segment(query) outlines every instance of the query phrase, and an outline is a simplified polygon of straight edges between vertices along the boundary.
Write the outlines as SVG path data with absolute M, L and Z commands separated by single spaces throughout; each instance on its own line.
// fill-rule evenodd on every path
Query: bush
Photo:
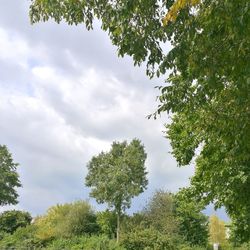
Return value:
M 37 234 L 36 234 L 39 239 L 46 240 L 53 240 L 58 238 L 69 237 L 77 235 L 89 234 L 93 234 L 99 232 L 99 228 L 96 222 L 96 216 L 90 205 L 84 201 L 78 201 L 73 203 L 68 203 L 61 205 L 57 205 L 52 207 L 48 210 L 46 215 L 39 217 L 35 220 L 35 223 L 38 227 Z
M 206 250 L 207 248 L 199 246 L 191 246 L 187 244 L 182 244 L 178 246 L 177 249 L 180 250 Z
M 250 242 L 246 243 L 245 243 L 240 246 L 237 248 L 234 249 L 238 250 L 249 250 L 250 248 Z
M 33 225 L 29 225 L 26 227 L 22 227 L 17 229 L 12 235 L 10 234 L 6 234 L 0 241 L 0 249 L 34 249 L 32 248 L 38 249 L 44 246 L 44 242 L 40 241 L 39 239 L 35 237 L 35 233 L 37 228 Z
M 128 233 L 129 234 L 124 235 L 122 241 L 122 245 L 128 250 L 173 250 L 177 249 L 174 246 L 173 242 L 166 234 L 162 234 L 155 230 L 151 228 L 147 229 L 137 230 L 136 231 Z
M 106 236 L 86 236 L 76 237 L 78 236 L 67 239 L 60 239 L 54 240 L 51 244 L 46 247 L 46 250 L 60 250 L 64 249 L 71 250 L 125 250 L 124 248 L 120 246 L 113 240 L 108 239 Z
M 115 213 L 115 212 L 107 210 L 106 211 L 98 212 L 97 215 L 97 222 L 100 228 L 101 233 L 105 234 L 106 235 L 110 238 L 115 238 L 117 225 L 117 217 Z
M 66 215 L 64 228 L 65 226 L 65 235 L 68 236 L 74 235 L 79 236 L 85 234 L 95 234 L 99 232 L 99 227 L 96 221 L 96 216 L 90 205 L 87 202 L 83 201 L 79 201 L 72 204 L 71 205 L 69 213 Z

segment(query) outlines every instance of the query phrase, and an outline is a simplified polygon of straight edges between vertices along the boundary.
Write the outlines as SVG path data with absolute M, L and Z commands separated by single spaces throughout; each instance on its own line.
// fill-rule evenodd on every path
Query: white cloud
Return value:
M 25 42 L 14 35 L 8 35 L 4 30 L 0 28 L 0 58 L 5 60 L 9 60 L 16 61 L 17 64 L 22 66 L 23 68 L 27 67 L 27 60 L 28 48 L 26 43 Z

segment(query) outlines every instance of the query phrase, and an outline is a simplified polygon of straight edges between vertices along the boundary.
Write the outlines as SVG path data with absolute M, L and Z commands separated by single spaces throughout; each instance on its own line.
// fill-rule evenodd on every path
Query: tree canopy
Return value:
M 154 228 L 162 233 L 173 236 L 177 234 L 179 225 L 176 217 L 174 213 L 174 197 L 172 193 L 163 191 L 162 190 L 158 190 L 152 196 L 144 210 L 144 212 L 146 217 L 145 221 L 149 221 L 150 226 Z
M 0 214 L 0 232 L 10 233 L 11 234 L 15 232 L 19 227 L 25 227 L 30 224 L 32 219 L 31 215 L 27 212 L 15 210 L 9 210 L 11 211 L 6 211 Z
M 195 249 L 195 246 L 206 247 L 208 243 L 208 217 L 201 212 L 204 208 L 202 204 L 198 204 L 186 197 L 186 189 L 181 189 L 178 193 L 174 194 L 167 191 L 159 190 L 155 191 L 145 207 L 141 212 L 134 214 L 126 219 L 124 224 L 122 226 L 122 237 L 125 241 L 130 240 L 134 241 L 140 248 L 137 249 L 143 249 L 143 244 L 147 244 L 146 242 L 153 240 L 152 244 L 160 239 L 163 235 L 172 242 L 179 242 L 179 244 L 189 245 L 188 249 Z M 146 234 L 158 235 L 155 240 L 150 237 L 145 240 Z M 155 249 L 166 249 L 160 247 Z M 176 245 L 173 249 L 177 249 Z M 180 249 L 184 249 L 184 247 Z
M 210 235 L 209 239 L 211 243 L 212 244 L 217 243 L 221 246 L 222 244 L 222 246 L 226 244 L 226 230 L 225 223 L 219 219 L 216 215 L 212 215 L 211 217 L 210 215 L 209 226 L 209 233 Z
M 17 172 L 16 173 L 16 168 L 18 165 L 18 163 L 14 163 L 12 157 L 11 153 L 9 152 L 7 147 L 4 145 L 0 145 L 0 206 L 10 204 L 17 204 L 17 199 L 18 195 L 16 190 L 14 189 L 21 186 L 21 184 L 19 180 L 19 176 Z
M 179 227 L 179 234 L 188 242 L 192 245 L 207 246 L 208 240 L 208 217 L 201 212 L 204 208 L 204 205 L 202 203 L 198 203 L 191 199 L 187 193 L 190 190 L 186 189 L 180 189 L 178 193 L 174 195 L 174 213 L 177 218 Z
M 96 222 L 96 216 L 93 209 L 88 202 L 84 201 L 77 201 L 72 203 L 60 204 L 50 207 L 45 215 L 35 218 L 34 224 L 39 228 L 36 231 L 36 237 L 42 240 L 50 240 L 56 238 L 65 238 L 74 236 L 78 235 L 98 233 L 99 228 Z
M 171 141 L 174 155 L 180 165 L 188 165 L 192 159 L 196 158 L 196 167 L 195 174 L 191 181 L 193 193 L 198 199 L 202 199 L 207 203 L 214 202 L 217 207 L 224 205 L 229 215 L 233 218 L 250 210 L 250 195 L 248 191 L 250 184 L 250 34 L 250 5 L 249 0 L 229 0 L 225 1 L 211 0 L 171 0 L 165 1 L 143 0 L 139 1 L 127 0 L 99 0 L 81 1 L 59 0 L 48 1 L 44 0 L 33 0 L 30 9 L 31 23 L 53 19 L 57 22 L 64 20 L 69 24 L 85 24 L 87 29 L 91 29 L 94 17 L 100 19 L 102 23 L 102 28 L 108 32 L 111 40 L 118 48 L 118 53 L 122 56 L 126 54 L 132 56 L 135 64 L 147 63 L 147 73 L 150 77 L 163 75 L 170 71 L 166 81 L 166 85 L 160 87 L 159 106 L 154 115 L 155 117 L 163 112 L 168 112 L 172 119 L 171 125 L 167 125 L 167 136 Z M 165 43 L 168 39 L 172 45 L 171 51 L 165 52 Z M 239 232 L 249 235 L 243 227 Z
M 119 239 L 119 220 L 122 213 L 126 208 L 130 207 L 131 199 L 144 191 L 148 183 L 146 176 L 147 173 L 145 167 L 146 154 L 144 148 L 144 147 L 138 139 L 134 139 L 128 144 L 126 141 L 122 142 L 113 142 L 112 146 L 110 151 L 106 153 L 102 152 L 98 156 L 94 156 L 87 165 L 88 171 L 86 178 L 86 185 L 92 189 L 90 195 L 95 198 L 98 203 L 107 203 L 109 207 L 113 207 L 117 215 L 117 239 Z

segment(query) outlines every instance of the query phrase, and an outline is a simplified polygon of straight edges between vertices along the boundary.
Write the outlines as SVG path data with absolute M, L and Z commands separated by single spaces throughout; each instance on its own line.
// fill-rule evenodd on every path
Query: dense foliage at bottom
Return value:
M 49 208 L 46 214 L 36 217 L 31 221 L 30 213 L 19 211 L 11 211 L 0 213 L 0 250 L 20 250 L 24 249 L 35 250 L 82 250 L 151 250 L 211 250 L 211 239 L 214 238 L 221 243 L 221 250 L 246 250 L 250 249 L 250 244 L 238 246 L 232 242 L 227 241 L 224 236 L 220 236 L 216 232 L 217 225 L 221 225 L 220 221 L 214 217 L 209 222 L 208 217 L 201 213 L 199 204 L 195 204 L 191 201 L 187 204 L 183 196 L 185 190 L 175 195 L 171 193 L 157 190 L 143 210 L 132 215 L 123 214 L 121 222 L 121 232 L 119 244 L 115 240 L 116 224 L 116 213 L 108 210 L 100 212 L 94 211 L 87 201 L 80 201 L 58 205 Z

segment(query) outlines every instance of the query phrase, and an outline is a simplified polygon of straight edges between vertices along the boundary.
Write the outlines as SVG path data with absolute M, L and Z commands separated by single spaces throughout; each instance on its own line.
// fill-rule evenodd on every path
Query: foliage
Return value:
M 161 93 L 159 97 L 160 104 L 155 116 L 163 112 L 168 112 L 172 114 L 172 124 L 167 126 L 167 134 L 173 148 L 173 154 L 180 165 L 188 165 L 195 156 L 195 150 L 199 148 L 199 155 L 196 160 L 196 171 L 191 183 L 194 188 L 193 194 L 199 199 L 205 200 L 207 204 L 213 201 L 217 207 L 224 205 L 231 218 L 250 210 L 250 195 L 248 191 L 250 184 L 249 166 L 250 162 L 250 64 L 250 7 L 249 0 L 229 0 L 225 1 L 211 0 L 198 1 L 184 0 L 155 1 L 151 0 L 134 1 L 128 0 L 123 1 L 113 0 L 78 1 L 58 0 L 49 1 L 45 0 L 33 0 L 30 9 L 30 14 L 32 23 L 53 18 L 57 23 L 63 19 L 70 24 L 85 24 L 88 29 L 92 28 L 92 23 L 94 16 L 102 21 L 102 28 L 108 32 L 112 42 L 117 46 L 120 55 L 128 54 L 133 57 L 135 64 L 147 63 L 147 74 L 152 77 L 155 73 L 159 75 L 170 71 L 166 86 L 160 88 Z M 239 230 L 245 241 L 249 238 L 248 231 L 243 227 Z M 170 41 L 172 48 L 166 54 L 164 50 L 166 40 Z M 161 25 L 164 18 L 166 25 Z
M 231 218 L 230 233 L 230 241 L 234 243 L 234 245 L 240 244 L 244 242 L 247 242 L 250 238 L 250 215 L 249 211 L 243 211 L 242 213 L 237 216 L 236 215 Z
M 142 212 L 138 212 L 133 214 L 133 215 L 128 216 L 127 214 L 123 220 L 123 222 L 121 226 L 121 233 L 122 237 L 128 233 L 130 233 L 136 230 L 139 231 L 139 230 L 143 230 L 149 228 L 150 228 L 150 222 L 147 216 L 143 210 Z
M 249 250 L 250 248 L 250 242 L 246 242 L 248 243 L 245 243 L 240 246 L 236 248 L 234 246 L 234 249 L 239 250 Z
M 190 214 L 181 215 L 176 212 L 181 207 L 181 212 L 186 211 L 183 207 L 185 206 L 182 199 L 178 198 L 178 203 L 176 196 L 168 192 L 157 191 L 151 199 L 144 210 L 131 216 L 123 214 L 123 222 L 121 226 L 121 241 L 120 245 L 110 238 L 115 234 L 116 226 L 116 213 L 108 210 L 95 214 L 90 205 L 84 201 L 80 201 L 50 207 L 45 215 L 35 218 L 34 223 L 25 227 L 20 227 L 12 234 L 6 234 L 0 236 L 0 249 L 37 249 L 52 250 L 67 249 L 78 250 L 82 249 L 87 250 L 98 249 L 102 250 L 143 249 L 153 249 L 158 250 L 170 249 L 180 249 L 185 250 L 194 249 L 201 250 L 202 248 L 197 246 L 188 244 L 182 235 L 179 235 L 180 224 L 178 223 L 181 216 L 184 218 Z M 192 232 L 200 233 L 194 230 Z
M 115 236 L 117 224 L 116 226 L 116 215 L 113 211 L 105 210 L 107 211 L 98 212 L 97 215 L 97 224 L 99 225 L 101 233 L 102 233 L 110 238 L 114 238 Z
M 9 211 L 6 211 L 1 213 L 0 216 L 0 231 L 4 231 L 3 232 L 12 234 L 15 231 L 20 227 L 25 227 L 30 224 L 32 219 L 31 215 L 28 212 L 13 210 Z
M 128 250 L 148 250 L 152 249 L 157 250 L 164 250 L 164 249 L 168 250 L 175 249 L 174 245 L 171 239 L 165 234 L 163 234 L 156 230 L 152 228 L 147 228 L 149 229 L 137 230 L 136 230 L 125 235 L 123 239 L 122 240 L 122 245 Z
M 226 230 L 225 223 L 219 219 L 216 215 L 212 215 L 211 217 L 210 215 L 209 228 L 209 233 L 210 235 L 209 240 L 211 244 L 215 243 L 219 243 L 220 247 L 221 246 L 225 245 L 227 241 L 226 238 Z
M 79 201 L 72 204 L 71 205 L 69 213 L 66 215 L 65 222 L 64 226 L 65 234 L 70 236 L 73 235 L 94 234 L 98 232 L 99 232 L 99 227 L 96 221 L 96 215 L 91 207 L 87 202 L 83 201 Z
M 206 247 L 208 242 L 208 218 L 200 212 L 204 207 L 200 204 L 195 204 L 192 200 L 188 198 L 186 189 L 183 189 L 175 195 L 169 192 L 159 190 L 155 192 L 142 212 L 126 217 L 122 226 L 122 238 L 127 236 L 125 235 L 135 232 L 143 231 L 146 229 L 150 229 L 168 236 L 176 245 L 189 248 L 202 247 Z
M 208 219 L 205 215 L 201 213 L 204 205 L 196 203 L 188 196 L 188 189 L 182 189 L 175 195 L 171 193 L 160 190 L 155 192 L 155 193 L 144 210 L 144 217 L 142 225 L 145 228 L 151 227 L 160 232 L 168 235 L 172 238 L 180 237 L 184 243 L 189 243 L 191 247 L 198 246 L 206 246 L 208 242 Z M 138 225 L 140 225 L 138 221 Z M 177 244 L 181 244 L 180 242 Z
M 183 250 L 207 250 L 207 248 L 206 247 L 198 246 L 200 245 L 197 246 L 193 245 L 191 246 L 187 244 L 181 244 L 183 245 L 179 245 L 178 248 L 178 249 Z M 227 250 L 229 250 L 228 248 Z
M 36 217 L 34 223 L 37 227 L 37 229 L 36 236 L 40 239 L 46 241 L 52 240 L 57 237 L 59 237 L 64 234 L 64 226 L 66 215 L 69 213 L 70 209 L 70 204 L 65 204 L 63 205 L 57 205 L 49 208 L 46 214 L 42 216 Z
M 21 184 L 19 180 L 19 176 L 17 172 L 16 173 L 16 168 L 18 165 L 18 163 L 14 163 L 12 157 L 12 156 L 8 149 L 6 145 L 0 145 L 0 206 L 10 204 L 17 204 L 17 199 L 18 195 L 15 189 L 15 188 L 20 187 L 21 187 Z
M 144 150 L 144 147 L 139 140 L 133 139 L 129 145 L 126 141 L 120 143 L 116 142 L 113 143 L 110 151 L 106 153 L 102 152 L 98 156 L 94 156 L 87 165 L 88 171 L 86 178 L 86 185 L 92 189 L 90 195 L 96 199 L 98 203 L 102 203 L 106 202 L 111 207 L 113 207 L 117 215 L 117 240 L 119 239 L 120 217 L 126 208 L 130 207 L 131 199 L 143 192 L 146 187 L 148 182 L 146 178 L 147 173 L 144 166 L 146 158 L 146 154 Z
M 89 236 L 91 237 L 85 236 L 74 236 L 76 237 L 72 237 L 69 239 L 59 239 L 55 240 L 44 249 L 49 250 L 59 250 L 63 249 L 74 250 L 91 250 L 95 249 L 96 250 L 123 250 L 125 249 L 114 242 L 116 241 L 110 240 L 106 237 L 102 236 Z
M 38 249 L 42 248 L 43 244 L 44 243 L 37 238 L 36 238 L 35 234 L 37 227 L 34 225 L 29 225 L 25 227 L 20 227 L 12 234 L 5 235 L 1 241 L 0 239 L 0 249 Z
M 73 236 L 69 238 L 59 238 L 49 242 L 44 242 L 36 238 L 34 234 L 36 230 L 36 226 L 31 225 L 27 227 L 18 229 L 13 235 L 4 236 L 6 237 L 0 241 L 0 249 L 33 249 L 56 250 L 66 249 L 71 250 L 93 250 L 91 249 L 100 250 L 124 250 L 124 247 L 117 245 L 115 241 L 111 240 L 104 236 Z
M 144 210 L 147 219 L 146 219 L 152 227 L 162 233 L 168 234 L 169 235 L 173 235 L 177 233 L 178 231 L 178 222 L 174 214 L 174 197 L 172 193 L 167 192 L 160 190 L 155 192 L 153 196 L 149 201 L 147 205 Z
M 245 212 L 250 210 L 250 198 L 248 190 L 250 183 L 249 167 L 250 161 L 250 109 L 250 67 L 249 38 L 250 20 L 249 1 L 245 0 L 235 1 L 211 1 L 201 1 L 195 10 L 187 7 L 181 10 L 175 22 L 168 25 L 168 29 L 173 34 L 172 39 L 173 48 L 167 56 L 166 62 L 172 64 L 173 71 L 168 80 L 169 84 L 161 89 L 159 113 L 166 111 L 174 113 L 171 125 L 167 126 L 167 135 L 170 139 L 174 155 L 180 165 L 188 165 L 192 159 L 196 158 L 196 165 L 195 174 L 191 181 L 193 192 L 198 200 L 203 199 L 207 204 L 213 201 L 217 207 L 224 206 L 231 217 L 245 216 Z M 242 226 L 240 232 L 246 242 L 249 236 L 249 229 Z M 194 154 L 198 152 L 198 157 Z
M 163 24 L 166 25 L 170 22 L 175 22 L 175 21 L 178 16 L 178 12 L 179 12 L 183 9 L 187 7 L 190 7 L 195 6 L 199 4 L 201 0 L 176 0 L 173 4 L 170 9 L 166 15 L 163 19 Z
M 179 234 L 183 237 L 185 241 L 189 243 L 192 247 L 196 245 L 201 246 L 207 246 L 208 240 L 208 217 L 204 215 L 204 214 L 200 211 L 204 209 L 203 204 L 196 203 L 190 198 L 188 192 L 190 191 L 187 189 L 182 189 L 174 196 L 175 210 L 175 216 L 177 217 L 179 228 Z
M 78 201 L 73 203 L 68 203 L 61 205 L 57 205 L 49 208 L 46 215 L 36 218 L 35 223 L 38 228 L 36 234 L 37 237 L 42 240 L 52 240 L 56 238 L 65 237 L 69 237 L 73 235 L 92 234 L 97 232 L 99 228 L 96 222 L 96 217 L 91 207 L 87 202 L 83 201 Z

